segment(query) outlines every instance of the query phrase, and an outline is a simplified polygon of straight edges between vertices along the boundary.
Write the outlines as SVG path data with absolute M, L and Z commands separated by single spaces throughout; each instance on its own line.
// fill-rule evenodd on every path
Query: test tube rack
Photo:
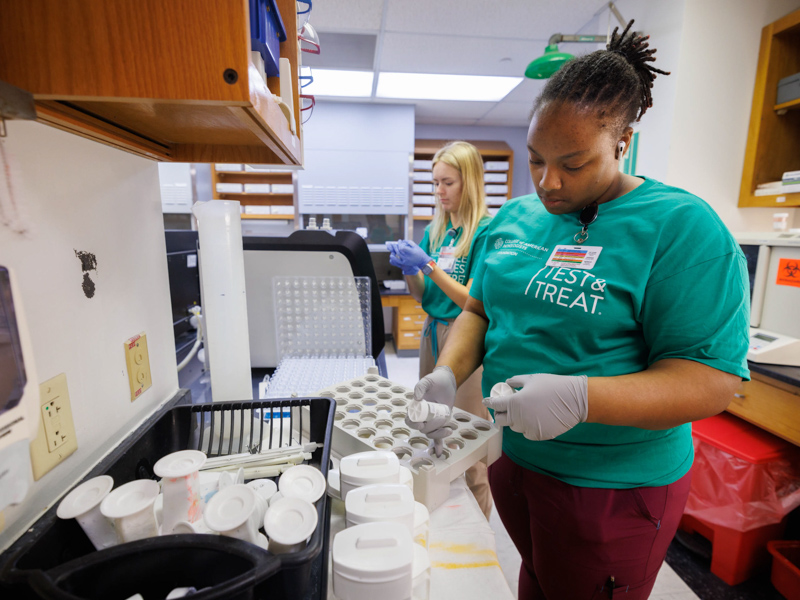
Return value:
M 450 483 L 478 461 L 482 461 L 489 465 L 501 456 L 502 430 L 494 424 L 455 407 L 449 423 L 453 430 L 452 434 L 444 440 L 444 453 L 438 458 L 433 449 L 433 441 L 423 433 L 409 427 L 405 422 L 408 404 L 414 400 L 412 391 L 376 374 L 378 369 L 373 367 L 363 376 L 319 390 L 314 396 L 334 398 L 336 404 L 331 452 L 339 458 L 358 452 L 374 450 L 391 450 L 413 474 L 415 499 L 433 511 L 449 497 Z

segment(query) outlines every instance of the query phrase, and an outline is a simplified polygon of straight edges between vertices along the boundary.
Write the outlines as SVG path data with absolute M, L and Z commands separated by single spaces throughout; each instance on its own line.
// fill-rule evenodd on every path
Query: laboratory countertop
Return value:
M 406 296 L 410 295 L 407 288 L 396 290 L 392 289 L 380 288 L 380 296 Z
M 481 600 L 485 598 L 496 600 L 511 600 L 515 597 L 508 585 L 497 558 L 494 533 L 462 476 L 451 481 L 449 498 L 430 514 L 428 549 L 431 565 L 430 600 Z M 333 537 L 345 528 L 344 502 L 332 499 L 330 530 L 332 547 Z M 332 582 L 333 568 L 329 561 L 328 598 L 334 598 Z
M 800 367 L 785 366 L 759 363 L 748 361 L 748 366 L 751 371 L 771 378 L 789 385 L 800 387 Z

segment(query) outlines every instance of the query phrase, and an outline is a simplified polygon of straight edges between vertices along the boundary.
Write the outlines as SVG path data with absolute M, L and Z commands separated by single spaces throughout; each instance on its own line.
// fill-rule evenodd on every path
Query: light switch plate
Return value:
M 143 332 L 138 335 L 126 340 L 124 344 L 129 380 L 131 396 L 131 401 L 135 400 L 146 390 L 151 387 L 152 383 L 146 335 Z
M 31 442 L 30 449 L 34 480 L 38 480 L 58 464 L 77 450 L 77 442 L 67 384 L 66 375 L 62 373 L 51 379 L 40 384 L 40 418 L 36 438 Z

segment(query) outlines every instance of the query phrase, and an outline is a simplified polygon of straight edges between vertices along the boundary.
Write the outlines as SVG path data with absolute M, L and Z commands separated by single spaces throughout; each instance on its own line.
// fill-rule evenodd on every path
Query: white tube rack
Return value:
M 438 458 L 433 451 L 433 441 L 424 434 L 409 427 L 405 422 L 408 404 L 413 400 L 413 391 L 377 375 L 377 368 L 372 367 L 366 375 L 320 390 L 315 396 L 334 398 L 336 408 L 331 450 L 339 458 L 358 452 L 373 450 L 391 450 L 398 456 L 401 464 L 409 468 L 413 473 L 415 499 L 433 511 L 448 498 L 450 483 L 478 461 L 482 461 L 489 465 L 501 456 L 502 430 L 494 424 L 455 407 L 451 416 L 452 435 L 444 439 L 444 454 Z

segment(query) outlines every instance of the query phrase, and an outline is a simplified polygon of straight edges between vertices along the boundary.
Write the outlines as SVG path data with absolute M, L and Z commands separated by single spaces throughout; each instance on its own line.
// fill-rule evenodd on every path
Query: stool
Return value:
M 765 525 L 743 531 L 708 522 L 691 514 L 692 497 L 696 482 L 699 490 L 705 481 L 713 481 L 719 474 L 705 472 L 696 465 L 686 513 L 682 517 L 679 528 L 688 533 L 696 533 L 712 542 L 711 572 L 730 585 L 741 583 L 769 564 L 770 557 L 766 547 L 768 541 L 781 539 L 785 530 L 788 516 L 777 523 Z M 759 465 L 787 458 L 797 451 L 794 446 L 728 413 L 722 414 L 693 423 L 693 435 L 696 442 L 702 442 L 753 465 Z M 739 489 L 741 503 L 749 502 L 759 497 L 760 489 Z

